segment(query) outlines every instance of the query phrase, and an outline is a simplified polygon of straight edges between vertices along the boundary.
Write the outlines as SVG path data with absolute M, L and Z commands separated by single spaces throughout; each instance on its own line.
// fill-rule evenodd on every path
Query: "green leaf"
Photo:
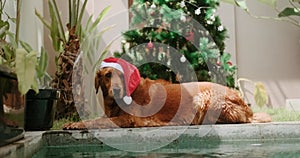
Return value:
M 39 86 L 37 81 L 35 80 L 34 80 L 31 86 L 31 90 L 32 89 L 37 93 L 39 93 Z
M 55 14 L 53 5 L 52 5 L 49 0 L 48 6 L 49 4 L 49 10 L 51 19 L 51 23 L 50 34 L 52 40 L 52 44 L 55 51 L 59 51 L 61 46 L 61 44 L 60 37 L 62 36 L 59 30 L 58 21 L 56 17 L 56 14 Z
M 15 52 L 13 48 L 12 50 L 10 46 L 6 44 L 7 45 L 5 45 L 0 49 L 3 49 L 4 54 L 3 55 L 4 59 L 6 60 L 10 60 L 14 58 L 15 54 Z
M 45 20 L 39 12 L 35 9 L 35 14 L 46 27 L 47 27 L 50 31 L 51 27 L 48 21 Z
M 8 35 L 10 43 L 11 44 L 13 48 L 17 48 L 18 46 L 18 45 L 15 40 L 15 35 L 12 33 L 8 31 L 5 33 Z
M 273 8 L 275 8 L 277 3 L 277 0 L 256 0 L 267 5 Z
M 230 62 L 231 55 L 228 53 L 224 53 L 221 57 L 221 61 L 223 64 L 228 62 L 229 60 Z
M 88 0 L 84 0 L 84 1 L 83 5 L 79 14 L 78 23 L 79 24 L 81 24 L 82 20 L 86 7 Z
M 27 43 L 23 41 L 19 41 L 21 45 L 27 52 L 31 52 L 33 50 L 31 46 Z
M 37 76 L 38 78 L 42 78 L 45 74 L 47 68 L 48 62 L 48 56 L 44 48 L 42 46 L 41 51 L 41 52 L 38 63 L 36 70 L 37 70 Z
M 96 71 L 97 66 L 99 66 L 100 65 L 102 61 L 108 53 L 110 48 L 114 41 L 111 41 L 104 49 L 101 53 L 100 57 L 98 58 L 93 67 L 93 71 Z
M 246 0 L 237 0 L 235 1 L 237 6 L 238 6 L 242 9 L 248 12 L 249 10 L 247 6 Z
M 10 26 L 9 23 L 10 22 L 5 21 L 5 22 L 1 20 L 0 23 L 0 38 L 2 39 L 6 36 L 6 32 L 8 31 Z
M 35 78 L 35 71 L 37 59 L 37 53 L 34 51 L 29 52 L 31 53 L 27 53 L 25 49 L 17 49 L 16 52 L 16 72 L 19 85 L 19 90 L 22 95 L 26 94 L 28 90 L 32 88 L 33 89 L 37 92 L 38 90 L 37 81 Z
M 85 30 L 87 30 L 91 27 L 93 16 L 90 16 L 87 21 Z
M 255 85 L 254 97 L 256 104 L 260 107 L 261 107 L 267 104 L 268 102 L 268 95 L 266 90 L 263 84 L 264 83 L 258 82 Z
M 107 13 L 109 11 L 110 7 L 109 5 L 108 7 L 104 8 L 98 16 L 94 23 L 92 25 L 90 29 L 90 31 L 92 31 L 96 28 L 103 18 Z
M 294 8 L 288 8 L 290 7 L 286 8 L 281 12 L 279 13 L 278 17 L 282 17 L 295 16 L 300 16 L 300 14 L 299 10 L 298 10 Z
M 62 39 L 65 43 L 67 42 L 64 32 L 64 27 L 62 23 L 61 16 L 61 15 L 57 6 L 56 0 L 52 0 L 52 2 L 54 6 L 54 11 L 53 9 L 55 16 L 56 14 L 56 18 L 59 24 L 59 35 L 61 41 Z

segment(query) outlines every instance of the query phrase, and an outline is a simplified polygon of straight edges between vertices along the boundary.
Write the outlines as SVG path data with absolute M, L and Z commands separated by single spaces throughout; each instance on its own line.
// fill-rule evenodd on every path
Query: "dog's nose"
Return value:
M 121 89 L 119 87 L 115 87 L 114 89 L 113 87 L 113 94 L 116 95 L 120 95 Z

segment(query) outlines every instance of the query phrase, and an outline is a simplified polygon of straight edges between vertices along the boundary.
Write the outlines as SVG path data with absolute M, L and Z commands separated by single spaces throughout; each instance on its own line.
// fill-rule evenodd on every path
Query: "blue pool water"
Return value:
M 33 158 L 84 158 L 113 157 L 117 158 L 121 157 L 156 158 L 156 157 L 163 158 L 174 158 L 172 157 L 181 158 L 225 158 L 229 157 L 238 158 L 246 158 L 250 157 L 257 158 L 261 157 L 266 158 L 296 158 L 300 157 L 300 140 L 295 140 L 273 141 L 228 141 L 224 142 L 216 141 L 203 141 L 176 142 L 176 141 L 162 148 L 153 151 L 145 152 L 129 152 L 118 150 L 103 144 L 96 144 L 90 145 L 86 144 L 74 145 L 52 146 L 47 146 L 43 147 L 40 151 L 33 156 Z

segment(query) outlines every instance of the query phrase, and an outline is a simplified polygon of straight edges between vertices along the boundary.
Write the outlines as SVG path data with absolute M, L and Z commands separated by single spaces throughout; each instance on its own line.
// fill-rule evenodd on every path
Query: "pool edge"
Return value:
M 44 144 L 42 137 L 44 131 L 41 131 L 37 132 L 25 132 L 24 138 L 20 140 L 2 147 L 0 147 L 0 157 L 7 158 L 11 158 L 30 157 L 34 155 Z
M 194 126 L 173 126 L 163 128 L 168 131 L 161 134 L 159 132 L 154 136 L 158 139 L 167 137 L 166 133 L 175 133 L 183 129 L 184 129 L 184 133 L 182 137 L 179 141 L 185 141 L 194 140 L 194 139 L 208 141 L 212 140 L 225 141 L 246 141 L 252 140 L 257 141 L 276 140 L 300 139 L 300 122 L 274 122 L 270 123 L 239 124 L 208 125 Z M 35 154 L 38 150 L 44 146 L 59 145 L 69 145 L 70 143 L 81 144 L 91 143 L 98 144 L 103 142 L 101 138 L 111 139 L 112 141 L 117 140 L 122 136 L 123 139 L 130 134 L 137 132 L 150 131 L 154 129 L 158 129 L 160 127 L 156 127 L 152 128 L 140 128 L 114 129 L 86 130 L 75 130 L 69 131 L 69 130 L 26 132 L 24 139 L 0 148 L 0 157 L 11 158 L 26 157 L 30 157 Z M 146 138 L 143 136 L 137 134 L 136 137 L 141 137 Z M 201 133 L 201 130 L 207 131 L 207 133 Z M 100 139 L 95 138 L 94 135 L 99 136 Z M 133 136 L 127 137 L 128 141 Z M 151 137 L 146 137 L 147 139 L 151 139 Z M 59 141 L 52 141 L 57 140 Z

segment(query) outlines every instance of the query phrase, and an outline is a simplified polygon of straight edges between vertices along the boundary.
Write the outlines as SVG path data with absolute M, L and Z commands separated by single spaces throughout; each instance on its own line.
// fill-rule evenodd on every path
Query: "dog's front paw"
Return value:
M 78 122 L 73 122 L 64 124 L 62 128 L 65 130 L 79 130 L 96 129 L 102 129 L 113 128 L 117 128 L 121 127 L 119 126 L 110 120 L 111 119 L 105 118 L 97 118 L 99 119 L 90 120 L 86 120 Z M 121 124 L 120 122 L 119 124 Z
M 62 126 L 63 129 L 66 130 L 86 130 L 87 129 L 84 123 L 82 122 L 70 122 L 72 123 L 67 123 Z

